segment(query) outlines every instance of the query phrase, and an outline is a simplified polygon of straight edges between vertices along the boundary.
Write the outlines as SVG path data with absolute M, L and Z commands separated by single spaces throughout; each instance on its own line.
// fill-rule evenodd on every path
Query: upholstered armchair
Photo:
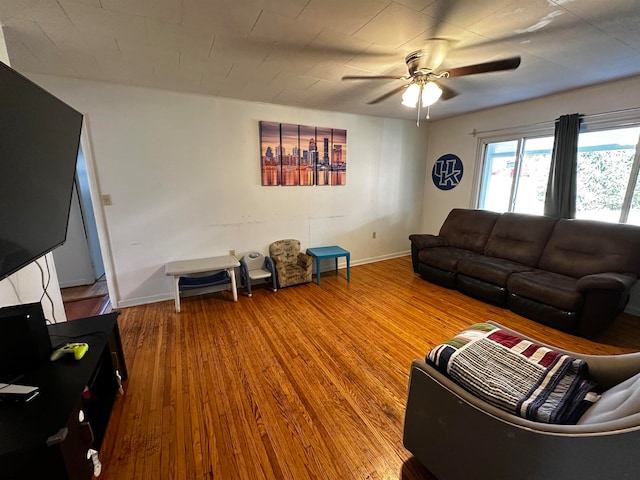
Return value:
M 405 447 L 439 479 L 456 480 L 480 479 L 509 480 L 520 478 L 531 480 L 588 480 L 637 478 L 640 471 L 640 458 L 637 447 L 640 443 L 640 352 L 615 355 L 588 355 L 559 349 L 490 321 L 494 325 L 528 341 L 587 362 L 590 376 L 603 391 L 598 399 L 575 424 L 551 424 L 528 420 L 490 404 L 464 388 L 430 364 L 421 359 L 414 360 L 411 367 L 403 440 Z
M 269 247 L 269 253 L 274 264 L 279 288 L 305 283 L 311 282 L 312 278 L 312 272 L 313 258 L 300 251 L 300 241 L 293 239 L 286 239 L 274 242 Z

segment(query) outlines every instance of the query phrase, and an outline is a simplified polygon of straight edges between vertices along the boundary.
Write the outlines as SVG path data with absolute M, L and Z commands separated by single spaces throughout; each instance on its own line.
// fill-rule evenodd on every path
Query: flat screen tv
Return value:
M 83 116 L 78 112 L 0 61 L 0 281 L 65 242 Z

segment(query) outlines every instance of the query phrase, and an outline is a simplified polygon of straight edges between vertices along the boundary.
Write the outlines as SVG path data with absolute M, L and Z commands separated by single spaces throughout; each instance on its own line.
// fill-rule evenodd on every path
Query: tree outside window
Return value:
M 631 205 L 625 205 L 625 198 L 630 185 L 632 189 L 630 199 L 635 198 L 637 212 L 640 197 L 635 190 L 637 174 L 633 175 L 633 168 L 636 155 L 636 147 L 640 133 L 640 127 L 634 127 L 581 133 L 578 142 L 576 218 L 589 219 L 612 222 L 624 222 L 626 213 Z

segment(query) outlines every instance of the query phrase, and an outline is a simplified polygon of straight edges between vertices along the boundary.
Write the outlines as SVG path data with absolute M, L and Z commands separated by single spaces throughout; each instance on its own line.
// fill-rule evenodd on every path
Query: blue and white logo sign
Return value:
M 451 190 L 459 184 L 463 175 L 463 165 L 461 159 L 457 156 L 453 154 L 445 154 L 438 159 L 435 163 L 432 170 L 432 177 L 434 185 L 441 190 Z

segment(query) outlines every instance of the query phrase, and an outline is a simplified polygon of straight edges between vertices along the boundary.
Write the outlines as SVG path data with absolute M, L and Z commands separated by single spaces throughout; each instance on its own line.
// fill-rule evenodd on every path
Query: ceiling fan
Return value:
M 343 76 L 341 80 L 403 80 L 408 82 L 366 103 L 376 104 L 404 90 L 402 103 L 408 107 L 418 108 L 418 126 L 421 107 L 428 107 L 440 99 L 447 100 L 458 95 L 456 91 L 440 83 L 449 78 L 516 69 L 520 64 L 521 60 L 519 56 L 438 71 L 437 69 L 442 63 L 449 48 L 449 41 L 445 39 L 433 38 L 428 41 L 426 48 L 409 53 L 404 59 L 409 72 L 407 76 L 380 75 L 374 76 Z

